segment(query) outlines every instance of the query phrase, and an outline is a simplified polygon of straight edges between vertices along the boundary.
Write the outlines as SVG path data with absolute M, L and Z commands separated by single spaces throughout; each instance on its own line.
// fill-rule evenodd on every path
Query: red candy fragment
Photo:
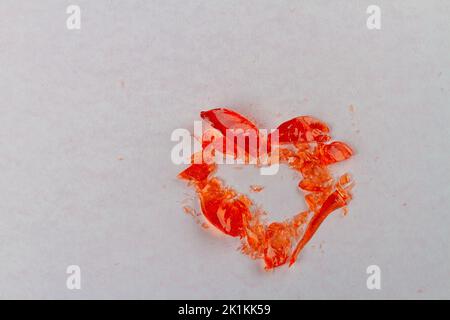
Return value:
M 320 155 L 322 163 L 326 165 L 345 160 L 351 157 L 353 153 L 352 149 L 349 146 L 342 142 L 337 141 L 326 145 L 321 145 L 319 148 Z
M 257 157 L 259 138 L 259 131 L 255 124 L 243 116 L 236 112 L 225 108 L 217 108 L 207 111 L 202 111 L 200 115 L 202 119 L 210 123 L 212 127 L 218 130 L 223 136 L 222 141 L 218 144 L 222 153 L 233 154 L 235 158 L 237 158 L 241 150 L 245 156 L 250 155 L 254 157 Z M 256 137 L 256 145 L 252 149 L 249 141 L 252 136 Z M 231 151 L 227 146 L 227 143 L 231 143 L 234 147 Z
M 327 142 L 330 138 L 328 134 L 329 130 L 328 126 L 319 120 L 310 116 L 301 116 L 292 119 L 283 123 L 278 127 L 279 133 L 279 138 L 280 144 L 296 143 L 303 142 L 311 142 L 315 141 L 320 142 Z
M 322 205 L 319 211 L 314 214 L 309 223 L 303 236 L 297 245 L 291 257 L 290 264 L 291 265 L 295 262 L 298 255 L 305 245 L 310 240 L 321 224 L 329 214 L 338 209 L 342 207 L 346 206 L 351 197 L 346 190 L 339 186 L 331 195 L 330 194 Z
M 303 177 L 298 186 L 304 192 L 308 211 L 299 213 L 287 221 L 267 223 L 262 217 L 264 213 L 252 203 L 250 199 L 229 187 L 224 186 L 222 182 L 212 175 L 217 166 L 213 163 L 194 163 L 179 174 L 179 178 L 187 180 L 196 187 L 203 216 L 216 228 L 225 234 L 241 238 L 241 251 L 255 259 L 262 259 L 267 270 L 286 264 L 289 259 L 289 266 L 294 263 L 302 250 L 328 215 L 339 208 L 345 208 L 351 199 L 350 190 L 352 186 L 349 175 L 345 174 L 336 181 L 326 166 L 347 159 L 353 155 L 353 151 L 347 144 L 337 141 L 330 143 L 329 127 L 319 120 L 310 116 L 300 116 L 285 122 L 278 127 L 279 144 L 270 146 L 269 153 L 278 148 L 279 157 L 278 162 L 287 164 L 290 168 L 300 173 Z M 250 134 L 259 132 L 255 124 L 235 111 L 223 108 L 219 108 L 201 112 L 201 117 L 219 132 L 219 136 L 202 143 L 202 154 L 208 148 L 222 147 L 229 129 L 239 129 L 241 134 L 248 138 Z M 260 186 L 251 186 L 251 191 L 260 192 L 264 189 Z M 236 155 L 238 150 L 236 146 L 232 152 Z M 288 144 L 293 148 L 281 147 Z M 253 152 L 246 147 L 246 153 Z M 271 135 L 267 139 L 269 144 Z
M 199 183 L 205 181 L 208 177 L 215 169 L 215 164 L 211 164 L 202 163 L 198 164 L 193 164 L 179 174 L 179 178 L 187 180 L 190 180 Z
M 236 112 L 228 109 L 222 108 L 217 108 L 207 111 L 201 111 L 200 115 L 202 119 L 209 122 L 212 126 L 218 130 L 225 136 L 227 129 L 241 129 L 244 131 L 253 130 L 257 132 L 258 130 L 255 124 L 243 116 Z
M 244 201 L 238 198 L 236 193 L 233 190 L 224 188 L 219 180 L 212 178 L 202 189 L 198 191 L 201 205 L 202 211 L 207 220 L 224 233 L 234 237 L 238 236 L 242 236 L 244 231 L 243 227 L 244 221 L 250 213 L 248 208 Z

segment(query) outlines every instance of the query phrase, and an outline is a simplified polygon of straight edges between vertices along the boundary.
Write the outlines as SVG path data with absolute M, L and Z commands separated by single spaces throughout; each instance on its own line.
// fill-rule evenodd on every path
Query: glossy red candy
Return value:
M 305 142 L 311 142 L 315 141 L 320 142 L 325 142 L 330 139 L 328 126 L 326 124 L 315 118 L 310 116 L 299 116 L 283 123 L 278 127 L 279 133 L 279 142 L 282 144 Z
M 218 130 L 225 136 L 227 129 L 241 129 L 245 131 L 251 130 L 258 131 L 256 125 L 246 118 L 238 113 L 229 109 L 223 108 L 218 108 L 207 111 L 201 111 L 200 115 L 202 119 L 209 122 L 212 126 Z
M 218 108 L 207 111 L 202 111 L 200 115 L 202 119 L 210 123 L 212 127 L 220 131 L 224 138 L 223 139 L 220 145 L 220 150 L 222 153 L 231 154 L 236 158 L 240 155 L 239 151 L 242 151 L 242 157 L 248 155 L 255 157 L 257 157 L 258 151 L 259 131 L 256 125 L 246 118 L 238 113 L 229 109 L 223 108 Z M 251 136 L 256 138 L 256 143 L 252 146 L 250 143 Z M 233 145 L 233 149 L 227 148 L 227 143 Z
M 295 214 L 292 219 L 280 222 L 267 222 L 263 217 L 263 213 L 260 208 L 255 206 L 248 197 L 225 185 L 213 175 L 216 168 L 214 163 L 194 163 L 179 174 L 179 178 L 186 180 L 195 186 L 199 198 L 202 212 L 207 221 L 224 234 L 241 239 L 241 251 L 255 259 L 262 259 L 267 270 L 286 264 L 289 259 L 290 266 L 295 262 L 299 254 L 312 237 L 328 215 L 339 208 L 345 208 L 351 199 L 350 190 L 352 186 L 349 175 L 345 174 L 335 181 L 327 166 L 347 159 L 353 155 L 353 151 L 347 144 L 337 141 L 330 143 L 329 127 L 321 121 L 310 116 L 300 116 L 285 122 L 278 127 L 279 143 L 270 147 L 270 152 L 278 148 L 279 157 L 277 161 L 285 164 L 303 176 L 298 186 L 304 193 L 308 211 Z M 201 155 L 209 148 L 222 148 L 227 138 L 227 130 L 240 130 L 237 136 L 242 135 L 249 139 L 249 133 L 259 132 L 255 124 L 235 111 L 223 107 L 201 112 L 201 117 L 219 132 L 213 139 L 206 139 L 202 144 L 203 149 Z M 260 186 L 250 186 L 253 192 L 261 192 L 265 189 Z M 236 156 L 238 150 L 236 146 L 231 152 Z M 258 134 L 258 143 L 264 142 Z M 245 147 L 246 154 L 252 151 Z M 292 148 L 284 148 L 288 143 Z
M 321 145 L 319 150 L 322 163 L 326 165 L 342 161 L 347 159 L 351 157 L 353 153 L 352 149 L 346 144 L 342 142 L 336 141 L 329 144 Z

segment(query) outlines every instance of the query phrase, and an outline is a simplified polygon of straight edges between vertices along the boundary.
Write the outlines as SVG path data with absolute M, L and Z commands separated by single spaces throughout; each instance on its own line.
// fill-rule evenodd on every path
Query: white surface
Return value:
M 0 121 L 0 298 L 437 298 L 450 298 L 450 256 L 449 239 L 450 213 L 449 129 L 450 113 L 450 1 L 131 1 L 72 1 L 82 7 L 82 30 L 66 30 L 66 1 L 2 1 L 0 5 L 1 116 Z M 265 128 L 272 128 L 282 121 L 298 115 L 311 114 L 330 122 L 334 137 L 352 144 L 358 154 L 342 168 L 351 171 L 357 182 L 348 217 L 336 213 L 325 222 L 294 268 L 265 273 L 260 264 L 235 251 L 240 242 L 205 232 L 180 210 L 189 188 L 174 178 L 181 168 L 170 162 L 171 131 L 180 127 L 190 128 L 202 109 L 227 105 L 253 117 Z M 287 216 L 303 206 L 303 199 L 292 193 L 296 183 L 287 170 L 263 182 L 276 193 L 259 199 L 267 209 L 285 211 Z M 382 30 L 370 32 L 366 27 L 366 7 L 374 3 L 382 8 Z M 70 291 L 65 287 L 67 265 L 78 264 L 82 271 L 82 291 Z M 369 291 L 366 287 L 366 268 L 375 263 L 382 269 L 382 291 Z

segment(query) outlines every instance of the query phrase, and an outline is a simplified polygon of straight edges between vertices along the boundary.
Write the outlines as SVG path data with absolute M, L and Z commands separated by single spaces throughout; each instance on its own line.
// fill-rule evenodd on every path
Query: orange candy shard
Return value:
M 321 121 L 310 116 L 300 116 L 285 122 L 278 127 L 279 144 L 267 146 L 269 154 L 277 148 L 279 155 L 278 163 L 283 163 L 301 174 L 303 178 L 299 183 L 299 188 L 303 191 L 308 210 L 297 214 L 289 220 L 269 223 L 264 218 L 265 213 L 254 205 L 248 197 L 226 186 L 213 175 L 217 165 L 213 163 L 193 163 L 179 174 L 179 178 L 188 181 L 195 186 L 203 215 L 215 228 L 232 237 L 239 237 L 241 241 L 241 251 L 254 259 L 263 259 L 267 271 L 288 263 L 292 266 L 299 254 L 315 233 L 328 215 L 339 208 L 345 208 L 351 199 L 350 189 L 353 185 L 349 175 L 345 174 L 335 181 L 327 166 L 347 159 L 353 155 L 353 151 L 347 144 L 337 141 L 328 143 L 331 138 L 329 127 Z M 235 111 L 223 107 L 201 112 L 201 117 L 225 136 L 228 129 L 240 129 L 245 132 L 258 130 L 255 124 Z M 212 141 L 202 141 L 203 150 L 211 146 Z M 259 192 L 264 189 L 259 186 L 251 186 L 252 191 Z M 290 144 L 291 148 L 283 147 Z
M 329 133 L 329 129 L 327 125 L 319 120 L 310 116 L 301 116 L 292 119 L 283 123 L 278 127 L 279 133 L 279 137 L 280 143 L 284 144 L 288 143 L 307 142 L 317 141 L 318 142 L 327 142 L 330 138 L 328 134 Z
M 218 130 L 225 136 L 227 129 L 241 129 L 244 131 L 254 130 L 257 131 L 256 125 L 246 118 L 238 113 L 232 110 L 223 108 L 218 108 L 207 111 L 203 111 L 199 114 L 203 120 L 210 122 L 212 126 Z

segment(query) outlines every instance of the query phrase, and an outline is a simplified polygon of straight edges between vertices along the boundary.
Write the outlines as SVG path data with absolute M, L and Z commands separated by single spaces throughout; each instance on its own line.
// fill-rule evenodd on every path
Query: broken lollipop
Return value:
M 348 173 L 336 179 L 330 173 L 328 165 L 348 159 L 354 153 L 346 143 L 338 141 L 331 142 L 330 129 L 325 123 L 311 116 L 299 116 L 283 123 L 276 129 L 277 139 L 272 139 L 273 133 L 264 138 L 259 133 L 257 126 L 251 121 L 235 111 L 223 107 L 201 112 L 201 118 L 212 127 L 202 135 L 201 151 L 193 155 L 191 165 L 179 174 L 179 178 L 187 181 L 195 188 L 198 195 L 202 214 L 209 223 L 226 235 L 240 238 L 242 252 L 255 259 L 262 259 L 267 270 L 286 264 L 293 265 L 299 254 L 329 214 L 340 208 L 345 208 L 351 199 L 350 190 L 353 184 Z M 218 152 L 231 155 L 236 159 L 242 157 L 243 163 L 248 164 L 251 156 L 261 155 L 261 146 L 266 146 L 263 152 L 267 155 L 277 154 L 276 160 L 272 156 L 270 161 L 285 164 L 303 176 L 298 186 L 304 195 L 308 210 L 296 214 L 289 220 L 278 222 L 267 222 L 262 211 L 246 196 L 225 185 L 214 174 L 217 168 L 214 158 Z M 251 148 L 251 137 L 256 137 L 255 148 Z M 234 130 L 235 134 L 230 137 L 227 132 Z M 243 144 L 233 143 L 242 138 Z M 224 148 L 230 144 L 233 148 Z M 199 158 L 203 161 L 193 161 Z M 261 165 L 258 160 L 255 165 Z M 205 156 L 208 149 L 209 156 Z M 263 189 L 259 186 L 258 191 Z

